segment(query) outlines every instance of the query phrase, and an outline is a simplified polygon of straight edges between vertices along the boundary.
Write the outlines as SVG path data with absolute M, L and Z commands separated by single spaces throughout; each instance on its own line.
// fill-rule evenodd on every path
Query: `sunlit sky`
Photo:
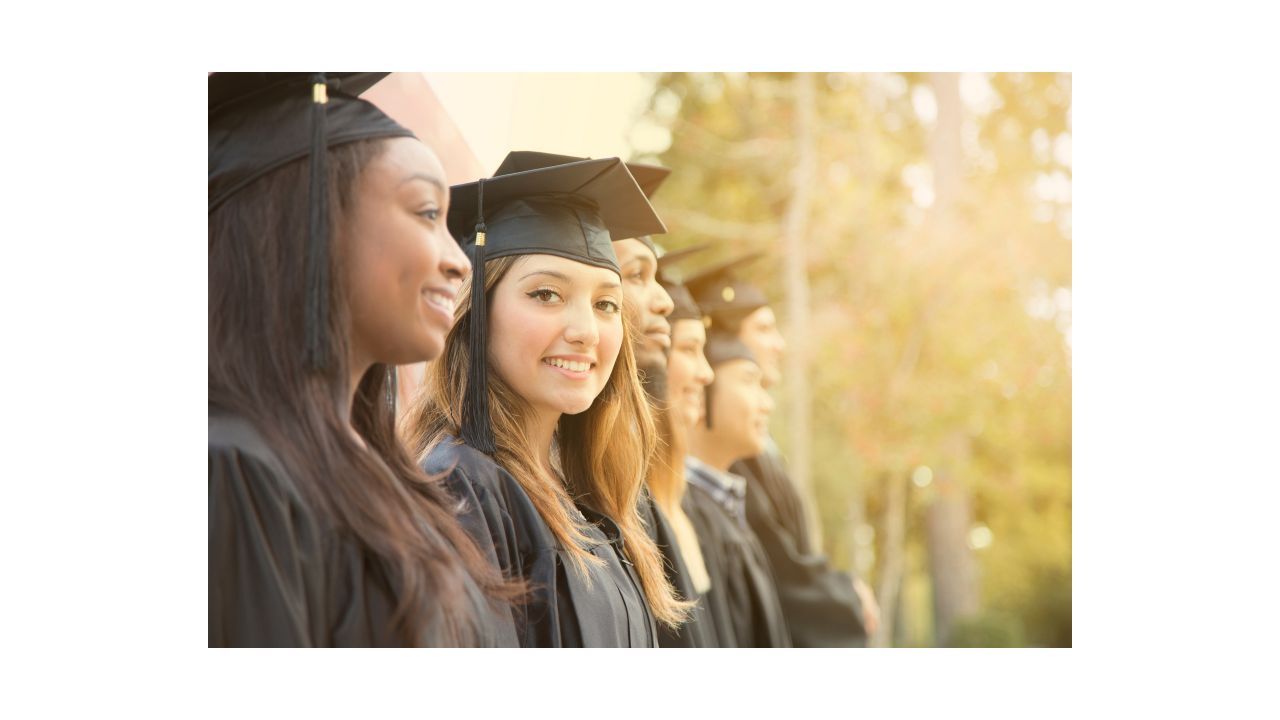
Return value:
M 576 156 L 632 158 L 634 141 L 645 147 L 647 138 L 637 138 L 633 126 L 644 109 L 652 90 L 652 81 L 638 73 L 516 73 L 502 74 L 424 73 L 426 77 L 486 170 L 492 173 L 510 150 L 536 150 Z

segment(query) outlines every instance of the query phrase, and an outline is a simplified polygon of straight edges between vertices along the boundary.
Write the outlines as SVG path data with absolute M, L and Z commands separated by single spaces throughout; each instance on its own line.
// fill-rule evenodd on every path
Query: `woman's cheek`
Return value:
M 611 366 L 616 362 L 621 346 L 623 334 L 622 324 L 620 316 L 615 315 L 614 320 L 605 322 L 600 329 L 600 345 L 603 355 L 602 360 L 608 360 L 607 364 Z

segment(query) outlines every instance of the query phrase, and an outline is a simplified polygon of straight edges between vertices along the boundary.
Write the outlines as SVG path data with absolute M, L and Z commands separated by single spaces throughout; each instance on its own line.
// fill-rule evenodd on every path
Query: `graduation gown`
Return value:
M 613 520 L 587 507 L 577 507 L 580 522 L 585 522 L 591 553 L 605 562 L 602 568 L 588 568 L 586 578 L 575 567 L 567 549 L 561 546 L 516 479 L 486 455 L 450 437 L 436 446 L 424 461 L 424 469 L 431 475 L 444 475 L 446 485 L 461 503 L 460 519 L 469 533 L 495 547 L 497 562 L 507 576 L 524 578 L 530 586 L 530 598 L 514 612 L 521 647 L 656 647 L 656 626 L 631 563 L 624 556 L 620 532 Z
M 772 447 L 764 455 L 735 463 L 730 470 L 747 480 L 746 517 L 765 552 L 777 583 L 777 590 L 794 644 L 798 647 L 861 647 L 867 644 L 861 602 L 853 589 L 851 576 L 831 567 L 826 556 L 811 546 L 808 523 L 799 494 L 776 448 Z
M 666 515 L 646 493 L 641 500 L 641 514 L 647 529 L 662 555 L 664 568 L 668 580 L 682 599 L 696 601 L 695 606 L 684 624 L 674 630 L 663 624 L 658 624 L 658 647 L 718 647 L 715 630 L 706 601 L 695 589 L 675 534 Z
M 343 533 L 335 532 L 304 499 L 293 477 L 257 430 L 243 418 L 209 407 L 208 596 L 209 646 L 396 646 L 402 644 L 390 621 L 398 601 L 394 583 L 384 564 Z M 464 575 L 464 589 L 477 619 L 477 646 L 514 646 L 517 640 L 510 607 L 493 607 L 468 575 Z M 442 644 L 430 622 L 420 644 L 429 646 Z M 436 533 L 424 523 L 424 532 Z
M 719 647 L 791 647 L 790 637 L 769 564 L 759 543 L 742 515 L 739 495 L 734 499 L 735 491 L 721 484 L 722 480 L 695 460 L 687 466 L 689 486 L 682 504 L 698 535 L 712 586 L 705 595 Z

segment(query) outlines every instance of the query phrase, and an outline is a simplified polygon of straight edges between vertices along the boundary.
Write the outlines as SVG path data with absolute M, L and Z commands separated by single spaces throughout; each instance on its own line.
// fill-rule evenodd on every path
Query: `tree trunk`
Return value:
M 940 467 L 934 469 L 935 496 L 925 511 L 926 534 L 933 594 L 935 645 L 948 645 L 956 621 L 977 612 L 979 607 L 979 590 L 975 560 L 968 545 L 968 533 L 972 520 L 971 503 L 966 483 L 948 465 L 964 467 L 969 450 L 968 438 L 960 434 L 949 439 Z M 958 231 L 956 207 L 964 190 L 964 173 L 961 143 L 962 109 L 958 73 L 933 73 L 930 78 L 937 104 L 937 121 L 929 146 L 935 189 L 935 203 L 930 219 L 930 243 L 936 246 L 946 243 Z
M 793 191 L 785 215 L 783 228 L 785 241 L 784 263 L 788 306 L 787 318 L 789 347 L 786 357 L 786 394 L 790 452 L 788 462 L 792 477 L 804 501 L 813 547 L 822 548 L 818 514 L 815 507 L 811 474 L 810 393 L 807 380 L 810 366 L 809 291 L 806 244 L 808 219 L 814 173 L 814 130 L 815 94 L 813 76 L 808 73 L 796 73 L 793 78 L 796 119 L 795 131 L 797 158 L 792 174 Z
M 971 506 L 968 494 L 963 486 L 946 473 L 937 473 L 934 479 L 935 497 L 925 512 L 926 537 L 929 556 L 933 595 L 935 644 L 941 646 L 949 644 L 956 621 L 977 613 L 979 606 L 979 593 L 976 564 L 967 542 L 968 531 L 972 521 Z
M 905 571 L 905 526 L 907 507 L 907 473 L 897 472 L 887 478 L 888 495 L 881 523 L 885 537 L 881 545 L 883 556 L 880 577 L 880 584 L 876 592 L 881 611 L 880 621 L 877 630 L 869 640 L 872 647 L 889 647 L 892 643 L 898 610 L 900 606 L 899 600 L 903 576 Z

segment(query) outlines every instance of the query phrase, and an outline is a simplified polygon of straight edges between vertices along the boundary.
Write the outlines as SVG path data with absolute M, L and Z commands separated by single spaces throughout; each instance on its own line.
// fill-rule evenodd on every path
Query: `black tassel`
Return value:
M 392 419 L 393 426 L 397 417 L 398 403 L 398 366 L 394 365 L 387 365 L 387 399 Z
M 469 327 L 469 340 L 470 362 L 464 401 L 461 433 L 464 442 L 471 447 L 484 453 L 492 455 L 496 450 L 488 409 L 487 376 L 487 303 L 485 291 L 485 261 L 486 225 L 484 221 L 483 207 L 484 179 L 478 185 L 478 213 L 473 248 Z
M 315 73 L 311 79 L 312 98 L 311 113 L 312 137 L 310 168 L 308 238 L 306 257 L 305 359 L 308 367 L 314 370 L 325 370 L 328 363 L 324 333 L 328 323 L 329 285 L 327 158 L 326 104 L 328 100 L 325 73 Z
M 704 413 L 705 425 L 707 429 L 712 429 L 712 415 L 711 411 L 712 403 L 712 389 L 715 383 L 713 382 L 705 386 L 704 387 L 704 401 L 705 411 Z

